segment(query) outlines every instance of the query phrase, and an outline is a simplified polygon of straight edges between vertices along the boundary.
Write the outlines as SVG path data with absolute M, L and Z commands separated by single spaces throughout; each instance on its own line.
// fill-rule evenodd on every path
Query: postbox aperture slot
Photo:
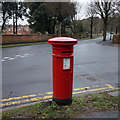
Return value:
M 71 51 L 62 51 L 62 53 L 71 53 Z

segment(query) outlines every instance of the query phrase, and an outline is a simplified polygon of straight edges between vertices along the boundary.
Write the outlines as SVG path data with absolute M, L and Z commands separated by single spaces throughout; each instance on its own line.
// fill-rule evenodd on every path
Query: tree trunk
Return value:
M 54 28 L 54 33 L 56 36 L 57 32 L 57 29 L 58 25 L 55 25 Z
M 7 19 L 3 20 L 3 23 L 1 27 L 1 34 L 3 32 L 6 20 Z
M 52 34 L 55 34 L 55 30 L 56 22 L 54 19 L 53 23 Z
M 91 19 L 90 32 L 90 36 L 91 40 L 93 38 L 92 34 L 93 34 L 92 30 L 93 32 L 93 17 L 92 15 Z
M 16 16 L 16 35 L 17 33 L 17 14 Z
M 116 29 L 115 33 L 117 34 L 118 32 L 117 26 Z
M 107 29 L 107 25 L 108 24 L 104 23 L 103 36 L 103 41 L 106 41 L 106 35 Z
M 13 15 L 13 34 L 15 34 L 15 24 L 14 17 L 14 13 Z
M 15 32 L 17 35 L 17 13 L 15 15 L 16 22 L 15 20 L 16 24 L 15 28 L 16 26 L 16 32 Z M 17 5 L 17 1 L 16 3 L 16 13 L 17 11 L 18 13 L 17 8 L 18 10 Z
M 61 24 L 63 23 L 59 22 L 58 23 L 58 36 L 61 37 Z
M 71 29 L 73 34 L 76 34 L 76 23 L 75 18 L 72 18 L 73 27 L 72 25 Z

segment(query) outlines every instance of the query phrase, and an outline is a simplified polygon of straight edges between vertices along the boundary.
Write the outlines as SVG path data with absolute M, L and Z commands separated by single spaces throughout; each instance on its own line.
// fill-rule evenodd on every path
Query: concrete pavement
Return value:
M 111 110 L 113 111 L 109 111 L 97 112 L 89 113 L 85 115 L 81 116 L 81 118 L 101 118 L 103 120 L 106 118 L 114 120 L 118 120 L 119 117 L 120 119 L 119 111 L 115 110 Z M 80 118 L 79 115 L 78 118 Z

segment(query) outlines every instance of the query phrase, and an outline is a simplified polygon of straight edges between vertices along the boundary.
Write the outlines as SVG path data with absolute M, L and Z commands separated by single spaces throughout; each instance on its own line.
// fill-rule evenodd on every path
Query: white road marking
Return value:
M 28 53 L 22 55 L 16 54 L 15 57 L 9 57 L 7 56 L 2 59 L 4 60 L 0 60 L 3 62 L 7 60 L 11 60 L 9 61 L 19 58 L 23 58 L 28 56 L 29 55 L 31 54 L 26 54 Z
M 16 57 L 20 57 L 22 55 L 16 55 Z
M 24 54 L 24 56 L 30 55 L 28 54 Z
M 20 56 L 22 58 L 26 56 Z
M 11 57 L 9 57 L 4 57 L 4 59 L 7 59 Z
M 11 58 L 8 60 L 12 60 L 16 58 Z

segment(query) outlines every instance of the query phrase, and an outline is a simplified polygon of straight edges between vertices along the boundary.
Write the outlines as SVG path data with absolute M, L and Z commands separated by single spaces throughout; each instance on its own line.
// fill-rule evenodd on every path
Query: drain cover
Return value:
M 91 81 L 96 81 L 96 79 L 91 76 L 86 78 Z

